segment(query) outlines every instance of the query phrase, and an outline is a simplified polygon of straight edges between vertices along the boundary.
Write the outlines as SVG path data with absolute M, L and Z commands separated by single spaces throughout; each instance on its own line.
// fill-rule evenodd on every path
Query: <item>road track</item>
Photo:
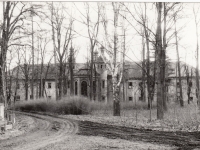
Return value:
M 172 147 L 177 147 L 177 149 L 188 150 L 198 148 L 200 149 L 200 132 L 174 132 L 156 131 L 144 129 L 140 129 L 117 126 L 98 123 L 94 122 L 86 121 L 76 121 L 69 119 L 65 116 L 51 115 L 42 115 L 40 114 L 16 112 L 17 117 L 24 118 L 24 121 L 28 121 L 31 118 L 33 121 L 33 125 L 31 128 L 27 128 L 25 133 L 16 137 L 12 137 L 4 140 L 0 140 L 0 149 L 5 150 L 27 150 L 50 149 L 54 150 L 57 146 L 57 149 L 63 149 L 61 145 L 62 142 L 64 147 L 68 147 L 66 145 L 70 143 L 69 138 L 72 141 L 71 148 L 74 144 L 79 143 L 81 148 L 81 144 L 84 144 L 83 139 L 87 137 L 90 142 L 89 137 L 104 137 L 108 139 L 121 139 L 132 142 L 142 141 L 144 143 L 152 143 L 158 145 L 168 145 Z M 81 138 L 78 142 L 75 140 Z M 98 142 L 94 140 L 92 143 Z M 73 136 L 76 138 L 71 138 Z M 65 141 L 69 141 L 68 143 Z
M 19 113 L 18 111 L 17 115 L 24 116 L 24 118 L 28 117 L 32 117 L 34 120 L 35 125 L 34 128 L 24 134 L 20 136 L 14 137 L 0 141 L 0 149 L 5 150 L 11 150 L 9 149 L 18 150 L 33 150 L 42 148 L 50 144 L 52 144 L 60 141 L 64 139 L 68 135 L 77 133 L 78 129 L 77 124 L 74 122 L 70 121 L 66 119 L 57 118 L 55 117 L 30 113 Z

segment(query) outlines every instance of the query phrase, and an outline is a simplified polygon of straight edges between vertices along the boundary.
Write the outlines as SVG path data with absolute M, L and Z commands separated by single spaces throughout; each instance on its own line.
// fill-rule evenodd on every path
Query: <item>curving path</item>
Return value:
M 94 149 L 96 150 L 100 149 L 101 150 L 113 149 L 122 150 L 139 149 L 137 150 L 146 149 L 182 149 L 186 150 L 195 149 L 200 149 L 200 132 L 174 132 L 154 131 L 145 129 L 141 129 L 122 127 L 118 126 L 110 125 L 87 121 L 76 121 L 68 119 L 66 116 L 45 115 L 29 113 L 16 112 L 18 122 L 23 125 L 17 128 L 24 130 L 21 134 L 8 138 L 4 139 L 0 137 L 0 150 L 42 150 L 83 150 L 81 149 L 88 150 Z
M 21 135 L 7 139 L 0 140 L 0 149 L 7 150 L 13 149 L 14 150 L 31 150 L 40 149 L 50 144 L 56 143 L 61 141 L 62 140 L 67 136 L 71 134 L 75 134 L 78 130 L 77 124 L 74 122 L 64 119 L 47 116 L 36 114 L 25 113 L 21 113 L 17 112 L 17 117 L 22 117 L 28 120 L 30 120 L 29 117 L 30 117 L 34 120 L 33 122 L 34 124 L 32 128 L 27 127 L 28 131 Z

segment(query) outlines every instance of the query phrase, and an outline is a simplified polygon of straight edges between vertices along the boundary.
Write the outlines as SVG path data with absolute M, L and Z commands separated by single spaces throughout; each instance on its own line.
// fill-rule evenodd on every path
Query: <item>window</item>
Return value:
M 51 83 L 48 83 L 48 89 L 51 89 Z
M 190 101 L 193 101 L 193 97 L 190 97 Z
M 102 88 L 105 88 L 105 80 L 102 80 Z
M 49 99 L 51 99 L 51 96 L 48 96 Z
M 105 101 L 105 96 L 102 96 L 102 101 Z
M 101 65 L 101 68 L 103 68 L 103 65 Z
M 181 86 L 180 85 L 178 81 L 177 83 L 177 87 Z
M 133 97 L 128 97 L 129 102 L 130 101 L 133 101 Z
M 133 86 L 132 82 L 128 82 L 128 87 L 130 90 Z
M 33 99 L 33 95 L 30 95 L 30 99 Z
M 75 85 L 75 95 L 79 94 L 78 93 L 78 85 L 76 80 Z

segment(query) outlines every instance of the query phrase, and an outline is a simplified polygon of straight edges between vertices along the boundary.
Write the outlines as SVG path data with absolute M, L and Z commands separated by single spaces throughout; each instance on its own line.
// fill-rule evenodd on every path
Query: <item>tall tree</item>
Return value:
M 12 42 L 13 41 L 11 41 L 13 33 L 18 29 L 23 27 L 23 20 L 24 20 L 26 16 L 24 14 L 31 11 L 31 8 L 29 4 L 28 3 L 18 2 L 13 2 L 7 1 L 9 2 L 3 2 L 3 18 L 2 27 L 0 33 L 1 33 L 0 38 L 0 45 L 1 49 L 0 56 L 0 102 L 4 102 L 6 107 L 7 107 L 6 97 L 5 80 L 5 68 L 6 64 L 7 52 L 10 44 L 11 46 Z
M 70 95 L 73 96 L 74 94 L 74 69 L 75 63 L 74 52 L 74 48 L 72 47 L 72 43 L 71 45 L 69 57 L 69 65 L 70 79 Z
M 162 2 L 158 2 L 157 4 L 156 2 L 157 12 L 157 25 L 156 38 L 156 42 L 157 60 L 157 118 L 159 119 L 163 119 L 164 115 L 163 106 L 164 93 L 163 89 L 164 85 L 164 74 L 163 69 L 164 65 L 163 52 L 164 52 L 162 48 L 162 27 L 161 29 L 162 21 L 162 14 L 163 4 Z
M 94 74 L 93 76 L 94 68 L 94 50 L 97 43 L 97 39 L 96 41 L 99 32 L 100 16 L 100 4 L 97 4 L 98 8 L 97 13 L 97 19 L 94 24 L 90 16 L 90 7 L 88 3 L 86 3 L 87 7 L 86 13 L 88 14 L 86 14 L 87 24 L 86 22 L 89 37 L 90 43 L 91 60 L 90 65 L 90 100 L 94 100 L 94 95 L 93 91 L 94 92 L 93 78 Z M 95 84 L 96 86 L 96 81 Z
M 105 12 L 102 12 L 101 14 L 103 21 L 103 26 L 105 34 L 105 38 L 106 42 L 102 48 L 101 49 L 101 55 L 108 68 L 111 73 L 112 77 L 112 81 L 113 99 L 113 115 L 116 116 L 120 116 L 120 97 L 119 92 L 120 94 L 120 90 L 119 88 L 121 83 L 123 72 L 120 71 L 122 66 L 122 63 L 119 63 L 118 58 L 119 53 L 119 49 L 118 32 L 118 25 L 119 13 L 121 6 L 119 3 L 113 2 L 112 3 L 114 22 L 114 31 L 112 40 L 110 40 L 110 36 L 111 37 L 108 33 L 108 20 L 107 20 Z M 106 59 L 105 52 L 108 54 L 109 60 L 108 62 Z M 101 10 L 105 10 L 104 8 Z
M 69 44 L 72 39 L 72 32 L 73 20 L 71 16 L 69 20 L 69 24 L 67 25 L 64 24 L 66 20 L 66 17 L 64 13 L 64 8 L 63 3 L 55 3 L 58 5 L 54 6 L 52 2 L 51 9 L 51 16 L 52 36 L 53 40 L 55 56 L 55 60 L 57 58 L 55 61 L 56 68 L 58 67 L 58 73 L 59 71 L 58 86 L 57 84 L 57 76 L 56 79 L 56 92 L 58 87 L 58 95 L 57 99 L 59 99 L 63 97 L 63 86 L 64 76 L 63 76 L 66 68 L 65 66 L 68 55 L 67 51 L 69 47 Z M 58 66 L 57 65 L 56 61 L 58 60 Z M 64 34 L 64 35 L 62 34 L 63 32 Z
M 195 21 L 196 33 L 196 91 L 197 103 L 200 108 L 200 97 L 199 94 L 200 96 L 199 88 L 200 90 L 199 83 L 199 39 L 198 26 L 199 20 L 198 22 L 197 15 L 199 10 L 199 6 L 197 11 L 196 12 L 194 5 L 193 8 L 193 12 Z
M 177 59 L 178 75 L 179 82 L 180 96 L 179 94 L 180 101 L 179 99 L 180 103 L 180 107 L 181 105 L 183 108 L 184 104 L 183 98 L 182 87 L 181 72 L 180 62 L 179 51 L 178 47 L 179 49 L 178 39 L 177 33 L 176 20 L 176 15 L 174 15 L 174 19 L 175 31 L 176 47 Z

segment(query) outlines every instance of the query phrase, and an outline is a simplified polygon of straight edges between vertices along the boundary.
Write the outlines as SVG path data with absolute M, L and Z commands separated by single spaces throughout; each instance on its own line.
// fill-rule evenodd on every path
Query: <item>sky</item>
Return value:
M 196 32 L 194 20 L 193 9 L 193 4 L 197 8 L 200 4 L 200 3 L 183 3 L 183 10 L 181 13 L 182 19 L 177 20 L 177 29 L 185 26 L 182 31 L 178 33 L 179 39 L 179 47 L 180 56 L 181 60 L 195 67 L 196 65 L 195 59 L 196 39 Z M 76 62 L 86 62 L 86 57 L 90 56 L 88 51 L 89 47 L 89 42 L 86 25 L 83 24 L 83 21 L 86 21 L 84 17 L 86 13 L 86 5 L 82 2 L 69 2 L 65 3 L 66 11 L 62 13 L 66 14 L 66 19 L 64 22 L 64 26 L 67 27 L 70 13 L 75 19 L 73 27 L 77 34 L 76 34 L 72 44 L 77 51 L 76 58 Z M 127 29 L 126 34 L 126 47 L 127 51 L 126 55 L 127 55 L 126 59 L 132 61 L 140 61 L 141 59 L 142 41 L 142 37 L 138 35 L 135 29 L 140 30 L 140 28 L 136 22 L 132 19 L 130 15 L 127 15 L 127 18 L 133 23 L 132 25 L 125 23 Z M 48 19 L 39 20 L 36 16 L 33 21 L 38 22 L 34 24 L 34 30 L 39 28 L 38 24 L 39 24 L 41 28 L 49 30 L 47 37 L 51 40 L 51 28 L 48 23 L 49 23 Z M 113 33 L 113 27 L 112 29 L 113 21 L 113 12 L 110 3 L 106 2 L 106 8 L 107 16 L 110 25 L 108 30 L 110 35 L 114 34 Z M 156 12 L 152 10 L 152 4 L 148 3 L 148 13 L 149 22 L 154 30 L 156 27 L 156 15 L 155 17 Z M 170 45 L 167 49 L 168 55 L 171 61 L 176 61 L 176 51 L 175 46 Z M 96 6 L 96 2 L 90 3 L 91 7 L 90 14 L 91 19 L 94 23 L 96 21 L 97 15 L 95 10 Z M 50 54 L 53 50 L 53 45 L 51 41 L 47 45 L 48 53 L 47 54 L 46 61 L 48 61 L 50 57 Z M 104 41 L 103 36 L 104 34 L 102 26 L 100 29 L 98 41 Z M 35 47 L 37 47 L 37 37 L 34 38 L 35 42 Z M 0 20 L 2 20 L 2 9 L 0 10 Z M 133 6 L 133 3 L 128 3 L 128 7 Z M 16 63 L 14 60 L 12 63 L 13 67 Z M 64 38 L 65 33 L 64 29 L 62 33 Z M 119 40 L 122 40 L 122 36 L 119 36 Z M 29 30 L 31 29 L 30 22 L 29 23 Z M 2 2 L 1 1 L 0 5 L 1 9 L 2 7 Z M 200 12 L 197 18 L 200 19 Z M 172 44 L 176 41 L 172 40 L 171 43 Z M 119 23 L 123 22 L 122 18 Z M 121 35 L 121 28 L 119 32 Z M 29 41 L 32 40 L 30 36 Z M 96 47 L 97 50 L 100 47 Z M 46 7 L 44 10 L 48 8 Z M 172 26 L 172 30 L 174 30 Z

